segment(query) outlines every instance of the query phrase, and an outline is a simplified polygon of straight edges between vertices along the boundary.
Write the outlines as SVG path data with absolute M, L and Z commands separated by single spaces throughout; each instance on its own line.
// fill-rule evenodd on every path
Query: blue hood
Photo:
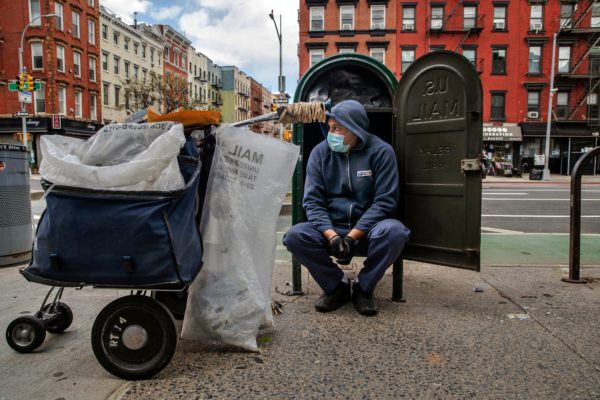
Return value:
M 370 133 L 366 130 L 369 128 L 369 120 L 365 109 L 362 104 L 355 100 L 345 100 L 332 107 L 331 111 L 326 112 L 327 117 L 333 118 L 340 124 L 358 136 L 364 146 L 365 144 Z M 325 136 L 327 132 L 328 128 L 325 124 Z M 361 145 L 356 147 L 361 147 Z

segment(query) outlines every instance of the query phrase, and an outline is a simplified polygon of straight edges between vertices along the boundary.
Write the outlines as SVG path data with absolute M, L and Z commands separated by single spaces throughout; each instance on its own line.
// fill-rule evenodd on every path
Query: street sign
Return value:
M 286 98 L 275 98 L 274 101 L 276 104 L 288 104 L 289 102 L 290 101 Z
M 19 94 L 19 102 L 28 103 L 32 103 L 32 93 L 28 91 L 20 91 Z
M 9 91 L 17 91 L 18 89 L 18 81 L 14 80 L 10 80 L 8 84 Z
M 34 83 L 34 90 L 39 90 L 41 89 L 41 85 L 42 83 L 37 81 L 35 82 Z
M 29 113 L 25 111 L 19 111 L 14 114 L 15 117 L 29 117 Z
M 59 114 L 53 114 L 52 117 L 52 129 L 61 129 L 61 115 Z

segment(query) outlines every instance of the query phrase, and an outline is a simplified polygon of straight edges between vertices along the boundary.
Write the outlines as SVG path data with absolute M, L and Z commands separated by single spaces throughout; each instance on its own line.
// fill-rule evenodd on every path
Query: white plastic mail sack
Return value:
M 139 124 L 115 124 L 107 125 L 86 140 L 57 135 L 42 136 L 41 141 L 42 160 L 40 170 L 42 178 L 55 184 L 93 189 L 145 191 L 169 191 L 182 189 L 185 185 L 178 166 L 177 159 L 180 149 L 186 143 L 182 124 L 168 122 Z
M 270 303 L 270 295 L 272 272 L 275 256 L 277 219 L 299 155 L 299 146 L 254 133 L 245 128 L 222 126 L 216 132 L 217 144 L 208 182 L 200 229 L 203 237 L 203 267 L 190 288 L 182 332 L 182 338 L 216 340 L 257 352 L 256 336 L 261 325 L 272 325 L 273 321 Z

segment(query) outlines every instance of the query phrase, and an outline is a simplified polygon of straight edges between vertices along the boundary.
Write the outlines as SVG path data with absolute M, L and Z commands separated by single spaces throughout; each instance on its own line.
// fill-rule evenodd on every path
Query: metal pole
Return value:
M 543 175 L 543 180 L 550 180 L 549 162 L 550 154 L 550 138 L 551 130 L 552 108 L 553 95 L 555 90 L 553 86 L 554 84 L 555 55 L 557 38 L 557 33 L 553 33 L 553 39 L 551 63 L 549 93 L 548 106 L 546 130 L 545 155 Z

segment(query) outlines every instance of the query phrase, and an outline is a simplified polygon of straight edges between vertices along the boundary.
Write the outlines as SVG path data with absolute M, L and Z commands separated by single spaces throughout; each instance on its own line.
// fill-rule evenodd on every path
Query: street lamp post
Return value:
M 543 180 L 550 180 L 549 162 L 550 150 L 550 141 L 552 109 L 553 99 L 553 95 L 556 90 L 554 88 L 554 81 L 555 59 L 557 36 L 558 33 L 553 33 L 553 41 L 551 63 L 550 79 L 549 94 L 548 106 L 547 119 L 546 129 L 545 150 L 544 164 L 543 175 Z
M 19 69 L 19 73 L 26 73 L 23 63 L 23 47 L 24 37 L 27 30 L 31 25 L 35 21 L 44 17 L 53 17 L 58 15 L 52 13 L 38 16 L 30 21 L 25 27 L 21 35 L 20 45 L 18 53 Z M 22 142 L 25 147 L 27 147 L 27 132 L 26 117 L 24 116 L 26 112 L 26 104 L 23 100 L 21 103 L 21 112 L 24 113 L 22 117 Z M 30 91 L 34 88 L 29 88 Z
M 282 17 L 280 13 L 279 28 L 275 19 L 273 9 L 269 15 L 272 20 L 274 24 L 276 31 L 277 36 L 279 43 L 279 69 L 278 84 L 279 98 L 281 99 L 285 97 L 285 86 L 284 79 L 282 73 Z M 282 139 L 282 128 L 280 125 L 279 134 L 279 138 Z

